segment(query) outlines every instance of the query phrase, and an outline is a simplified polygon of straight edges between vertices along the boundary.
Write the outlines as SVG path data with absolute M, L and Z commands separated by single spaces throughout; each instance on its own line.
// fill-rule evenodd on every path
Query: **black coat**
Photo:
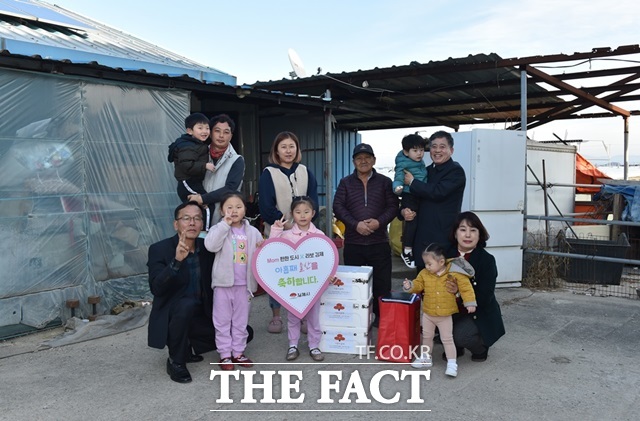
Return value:
M 411 191 L 419 201 L 419 206 L 417 218 L 418 226 L 413 247 L 413 255 L 419 257 L 428 245 L 436 242 L 446 249 L 449 244 L 449 235 L 456 218 L 461 208 L 466 179 L 463 168 L 450 158 L 447 162 L 437 166 L 432 164 L 427 167 L 427 183 L 415 180 L 410 185 Z M 424 267 L 423 259 L 417 258 L 416 262 L 420 267 Z
M 477 306 L 476 312 L 470 315 L 476 324 L 485 346 L 489 347 L 495 343 L 499 338 L 505 334 L 505 330 L 500 307 L 495 296 L 495 288 L 497 276 L 497 268 L 494 256 L 492 255 L 483 248 L 476 248 L 469 255 L 468 262 L 472 265 L 475 270 L 475 275 L 471 282 L 476 296 Z M 447 254 L 448 257 L 455 257 L 459 255 L 456 248 L 450 248 Z
M 161 349 L 166 345 L 168 334 L 168 326 L 171 307 L 174 302 L 183 295 L 189 283 L 189 270 L 186 264 L 181 265 L 177 273 L 169 267 L 175 256 L 175 251 L 179 241 L 178 234 L 151 245 L 148 253 L 149 285 L 154 298 L 149 320 L 148 337 L 148 346 Z M 213 300 L 213 292 L 211 286 L 211 277 L 214 254 L 206 250 L 203 239 L 197 238 L 196 242 L 200 262 L 201 294 L 202 310 L 206 320 L 210 325 L 211 332 L 213 332 L 213 324 L 211 320 Z M 214 343 L 198 346 L 193 342 L 194 351 L 199 354 L 216 348 Z
M 169 146 L 168 161 L 174 163 L 174 177 L 179 181 L 187 180 L 202 181 L 206 173 L 206 165 L 209 161 L 209 150 L 210 138 L 205 143 L 188 134 L 184 134 Z

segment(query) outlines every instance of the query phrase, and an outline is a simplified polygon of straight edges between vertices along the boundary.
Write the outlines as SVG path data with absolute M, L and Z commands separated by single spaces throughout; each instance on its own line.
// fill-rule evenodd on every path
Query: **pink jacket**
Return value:
M 231 228 L 223 219 L 211 228 L 204 240 L 205 247 L 211 252 L 215 253 L 215 257 L 212 270 L 212 288 L 219 287 L 228 287 L 233 286 L 234 282 L 233 249 L 231 238 Z M 262 242 L 263 238 L 259 231 L 254 227 L 245 219 L 243 224 L 247 238 L 247 250 L 248 262 L 250 262 L 258 244 Z M 247 270 L 247 289 L 252 293 L 256 291 L 258 286 L 249 263 Z
M 317 234 L 324 235 L 324 232 L 315 227 L 314 223 L 310 223 L 309 229 L 307 231 L 303 231 L 294 223 L 293 227 L 289 230 L 282 230 L 284 229 L 272 225 L 269 238 L 281 238 L 289 240 L 295 244 L 302 240 L 306 236 L 310 234 Z

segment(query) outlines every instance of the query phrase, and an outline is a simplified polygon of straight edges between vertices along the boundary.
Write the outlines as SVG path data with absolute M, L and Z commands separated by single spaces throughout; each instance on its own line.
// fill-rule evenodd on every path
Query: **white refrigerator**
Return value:
M 477 214 L 489 232 L 490 238 L 487 244 L 487 250 L 495 257 L 498 268 L 497 286 L 520 286 L 522 278 L 523 254 L 522 250 L 524 226 L 526 151 L 526 135 L 519 131 L 482 129 L 473 129 L 472 131 L 453 133 L 454 147 L 452 158 L 464 168 L 467 180 L 462 205 L 462 211 L 471 211 Z M 432 163 L 427 155 L 427 164 Z

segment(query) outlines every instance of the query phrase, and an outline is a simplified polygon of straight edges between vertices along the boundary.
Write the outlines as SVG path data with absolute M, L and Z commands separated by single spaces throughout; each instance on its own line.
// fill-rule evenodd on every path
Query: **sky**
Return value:
M 348 1 L 324 0 L 320 2 L 270 0 L 238 1 L 100 0 L 49 0 L 48 2 L 78 13 L 208 66 L 236 76 L 238 84 L 289 78 L 291 67 L 287 54 L 289 47 L 296 51 L 308 74 L 351 71 L 407 65 L 413 61 L 424 63 L 477 54 L 495 53 L 504 58 L 592 51 L 593 48 L 640 44 L 640 2 L 636 0 L 601 1 L 565 0 L 480 0 L 472 1 L 444 0 Z M 583 139 L 578 151 L 597 164 L 623 159 L 623 117 L 615 118 L 552 122 L 529 131 L 528 136 L 536 140 L 553 140 L 555 134 L 564 139 Z M 371 143 L 378 157 L 378 166 L 392 165 L 403 135 L 418 131 L 426 137 L 442 127 L 362 131 L 363 142 Z M 630 118 L 630 162 L 640 163 L 640 116 Z M 573 68 L 572 72 L 614 65 L 610 61 L 600 61 Z M 640 60 L 638 56 L 622 56 L 637 63 L 619 63 L 627 66 L 636 65 Z M 640 104 L 620 103 L 621 108 L 640 109 Z M 504 124 L 475 127 L 502 129 Z M 473 129 L 467 125 L 461 131 Z

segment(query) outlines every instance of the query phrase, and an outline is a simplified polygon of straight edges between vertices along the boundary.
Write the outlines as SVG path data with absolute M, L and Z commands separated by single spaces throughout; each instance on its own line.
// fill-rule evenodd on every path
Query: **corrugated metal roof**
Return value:
M 640 66 L 618 67 L 570 73 L 564 69 L 543 71 L 533 65 L 593 60 L 640 53 L 639 45 L 597 48 L 589 52 L 503 59 L 496 54 L 479 54 L 441 61 L 346 72 L 321 74 L 298 79 L 263 82 L 237 87 L 235 77 L 207 67 L 74 13 L 36 0 L 0 0 L 0 67 L 92 77 L 171 88 L 180 87 L 205 96 L 212 94 L 233 97 L 260 106 L 260 117 L 288 115 L 318 109 L 330 109 L 340 129 L 365 130 L 428 126 L 447 126 L 457 130 L 461 125 L 485 123 L 506 123 L 505 127 L 519 129 L 521 121 L 521 71 L 526 70 L 527 129 L 558 119 L 591 118 L 640 115 L 640 110 L 625 110 L 616 105 L 640 100 L 640 84 L 632 83 L 640 77 Z M 579 81 L 597 78 L 596 84 L 585 88 L 571 86 L 567 81 Z M 582 112 L 595 104 L 603 112 Z M 28 10 L 20 9 L 28 4 L 34 7 Z
M 639 77 L 640 68 L 636 66 L 628 68 L 614 68 L 598 71 L 569 73 L 562 69 L 554 75 L 540 71 L 534 64 L 589 60 L 598 58 L 640 53 L 639 45 L 630 45 L 616 48 L 598 48 L 590 52 L 504 59 L 496 54 L 481 54 L 435 62 L 421 63 L 413 62 L 408 65 L 349 72 L 321 74 L 297 79 L 254 83 L 254 89 L 291 95 L 302 94 L 325 99 L 340 127 L 348 129 L 364 130 L 430 126 L 446 126 L 456 129 L 465 124 L 474 124 L 506 122 L 510 128 L 518 128 L 521 120 L 521 70 L 527 71 L 526 87 L 527 123 L 529 128 L 557 119 L 634 115 L 640 112 L 623 110 L 611 103 L 638 100 L 638 96 L 628 95 L 639 87 L 629 83 Z M 580 88 L 570 86 L 566 81 L 602 77 L 602 85 Z M 605 113 L 577 114 L 582 110 L 595 105 L 605 109 Z M 632 75 L 611 85 L 610 76 L 621 76 Z M 575 100 L 564 100 L 568 96 L 573 96 Z M 553 87 L 543 86 L 541 82 Z
M 13 54 L 30 56 L 38 55 L 45 59 L 64 61 L 68 60 L 75 63 L 89 63 L 94 62 L 117 69 L 138 71 L 139 70 L 176 77 L 185 75 L 207 83 L 223 83 L 234 87 L 237 82 L 235 77 L 216 69 L 202 65 L 184 57 L 80 15 L 53 5 L 35 0 L 0 0 L 0 48 Z

